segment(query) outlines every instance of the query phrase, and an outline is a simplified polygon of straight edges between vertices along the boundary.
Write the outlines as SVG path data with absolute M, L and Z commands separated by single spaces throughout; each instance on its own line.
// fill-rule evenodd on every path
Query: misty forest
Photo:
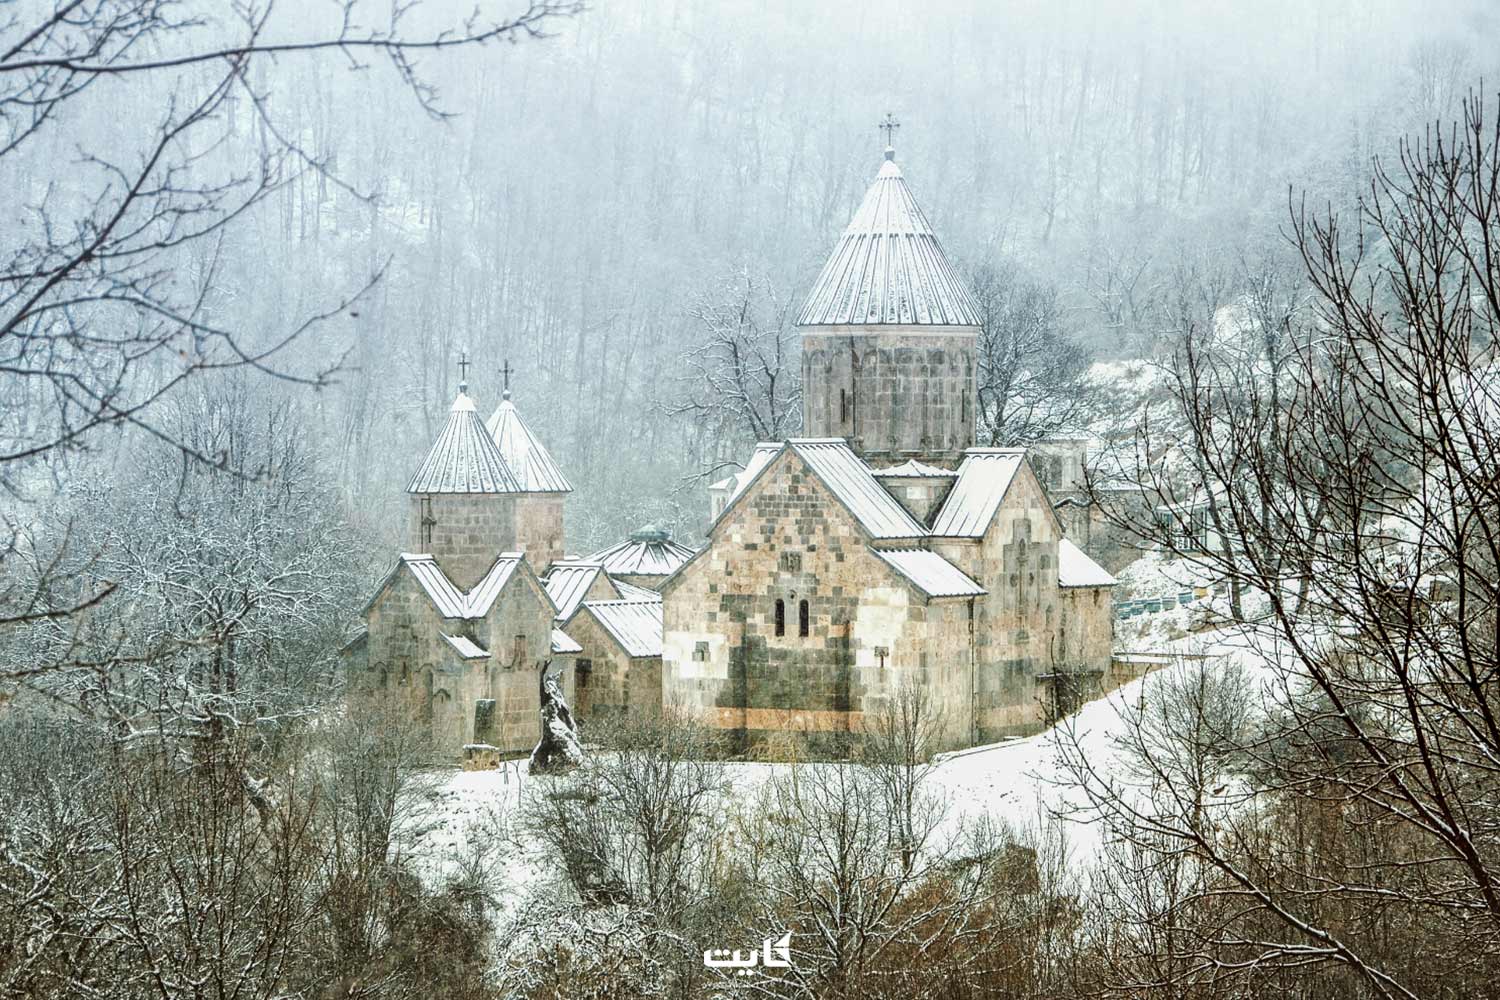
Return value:
M 634 998 L 1406 999 L 1500 996 L 1500 10 L 1485 0 L 931 0 L 0 0 L 0 998 L 94 1000 L 512 1000 Z

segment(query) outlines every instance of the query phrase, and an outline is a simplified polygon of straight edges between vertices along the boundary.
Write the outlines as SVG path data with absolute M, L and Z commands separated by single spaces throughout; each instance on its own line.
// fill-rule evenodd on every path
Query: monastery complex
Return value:
M 649 527 L 586 559 L 565 556 L 563 518 L 571 483 L 512 403 L 509 390 L 486 422 L 463 384 L 432 450 L 410 480 L 407 546 L 365 607 L 366 629 L 345 649 L 352 677 L 424 719 L 441 754 L 529 751 L 538 738 L 539 669 L 557 674 L 587 737 L 590 723 L 673 707 L 726 734 L 738 753 L 836 752 L 905 691 L 920 691 L 941 720 L 943 743 L 956 748 L 1034 731 L 1098 687 L 1111 666 L 1113 578 L 1065 534 L 1059 510 L 1024 449 L 974 448 L 978 314 L 888 149 L 879 172 L 818 278 L 801 312 L 804 438 L 757 444 L 742 471 L 711 487 L 707 543 L 694 550 Z

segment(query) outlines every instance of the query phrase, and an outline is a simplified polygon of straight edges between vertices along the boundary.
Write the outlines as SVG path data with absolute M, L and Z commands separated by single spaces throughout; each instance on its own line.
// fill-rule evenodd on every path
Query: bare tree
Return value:
M 980 317 L 978 353 L 978 417 L 980 438 L 991 446 L 1024 446 L 1058 431 L 1075 427 L 1091 414 L 1091 391 L 1086 378 L 1088 359 L 1086 352 L 1064 330 L 1058 291 L 1024 279 L 1014 267 L 983 264 L 970 273 Z
M 1235 543 L 1187 554 L 1257 599 L 1265 614 L 1253 632 L 1268 678 L 1254 711 L 1201 713 L 1213 726 L 1173 727 L 1172 736 L 1134 747 L 1159 794 L 1148 808 L 1089 774 L 1098 805 L 1124 835 L 1156 851 L 1188 857 L 1201 870 L 1180 914 L 1222 898 L 1235 903 L 1232 918 L 1211 906 L 1184 931 L 1198 936 L 1200 966 L 1279 988 L 1289 974 L 1352 994 L 1398 998 L 1482 991 L 1500 969 L 1500 706 L 1496 705 L 1500 642 L 1500 487 L 1490 459 L 1500 441 L 1500 384 L 1495 376 L 1500 284 L 1489 253 L 1500 234 L 1500 133 L 1480 98 L 1469 99 L 1460 120 L 1403 145 L 1395 163 L 1378 161 L 1353 223 L 1294 207 L 1290 234 L 1313 290 L 1311 329 L 1277 345 L 1278 378 L 1251 378 L 1193 339 L 1176 364 L 1192 459 L 1214 499 L 1213 520 Z
M 677 375 L 670 384 L 671 395 L 657 403 L 667 416 L 690 419 L 704 476 L 743 461 L 750 447 L 758 441 L 781 441 L 794 434 L 801 422 L 801 368 L 792 307 L 768 278 L 753 275 L 747 268 L 721 280 L 693 306 L 692 315 L 699 325 L 701 339 L 676 360 Z

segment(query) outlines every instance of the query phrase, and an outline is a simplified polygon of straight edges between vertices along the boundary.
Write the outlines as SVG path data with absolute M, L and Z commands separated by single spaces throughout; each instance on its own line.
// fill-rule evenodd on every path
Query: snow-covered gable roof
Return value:
M 552 632 L 552 642 L 551 651 L 555 654 L 575 654 L 582 651 L 582 646 L 575 640 L 560 629 L 554 628 Z
M 600 563 L 611 576 L 633 575 L 644 576 L 668 576 L 694 555 L 695 550 L 675 542 L 663 531 L 649 527 L 633 532 L 625 541 L 590 555 L 587 561 Z
M 570 560 L 555 563 L 545 577 L 545 587 L 549 597 L 557 608 L 557 619 L 565 620 L 569 618 L 593 587 L 602 574 L 616 597 L 624 597 L 617 583 L 608 577 L 601 561 Z
M 446 424 L 406 488 L 408 493 L 517 493 L 521 488 L 477 414 L 472 399 L 461 389 L 451 408 Z
M 1058 581 L 1060 587 L 1111 587 L 1117 583 L 1116 579 L 1092 559 L 1070 540 L 1064 538 L 1059 540 L 1058 565 Z
M 1024 449 L 968 449 L 959 468 L 957 480 L 934 519 L 931 531 L 933 536 L 974 538 L 983 537 L 1025 457 Z
M 663 605 L 659 602 L 633 601 L 587 601 L 581 606 L 594 616 L 630 657 L 658 657 L 662 655 Z
M 625 581 L 612 579 L 611 581 L 619 592 L 621 599 L 631 601 L 662 602 L 662 596 L 660 592 L 631 584 Z
M 441 617 L 455 619 L 476 619 L 485 617 L 504 588 L 513 577 L 524 558 L 519 551 L 501 554 L 479 582 L 466 593 L 448 578 L 430 554 L 401 553 L 397 564 L 366 606 L 367 611 L 402 568 L 410 572 Z
M 783 442 L 758 442 L 745 468 L 710 485 L 709 490 L 727 492 L 726 506 L 739 494 L 782 449 Z
M 490 653 L 477 645 L 472 639 L 462 635 L 450 635 L 446 633 L 440 633 L 441 637 L 464 659 L 472 659 L 487 658 Z
M 986 590 L 961 570 L 935 552 L 916 549 L 875 550 L 874 553 L 929 597 L 971 597 L 985 594 Z
M 873 470 L 873 475 L 879 478 L 949 478 L 956 477 L 957 473 L 920 462 L 914 459 L 910 459 L 903 463 L 881 469 Z
M 520 491 L 555 493 L 572 491 L 571 485 L 549 453 L 522 420 L 506 390 L 500 404 L 485 425 L 487 430 L 516 480 Z
M 978 326 L 979 316 L 964 282 L 947 259 L 928 220 L 920 210 L 894 160 L 894 152 L 888 149 L 883 165 L 818 278 L 797 320 L 800 326 L 893 324 L 913 325 Z
M 854 453 L 843 439 L 793 439 L 786 444 L 801 457 L 824 484 L 874 539 L 901 539 L 924 537 L 928 532 L 876 479 L 867 464 Z

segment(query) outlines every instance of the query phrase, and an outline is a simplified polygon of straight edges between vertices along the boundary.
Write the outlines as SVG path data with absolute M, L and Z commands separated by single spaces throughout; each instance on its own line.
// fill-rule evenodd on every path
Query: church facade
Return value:
M 728 731 L 744 752 L 796 743 L 836 747 L 866 727 L 908 687 L 921 690 L 942 724 L 942 741 L 954 747 L 1030 732 L 1070 709 L 1109 670 L 1114 579 L 1069 540 L 1024 450 L 973 448 L 978 312 L 887 148 L 886 159 L 814 286 L 801 313 L 805 439 L 758 445 L 742 473 L 714 486 L 708 544 L 663 585 L 663 688 L 666 699 L 712 727 Z
M 887 149 L 885 161 L 801 311 L 804 438 L 758 444 L 741 472 L 710 488 L 714 519 L 703 546 L 692 550 L 652 527 L 587 558 L 565 557 L 563 507 L 572 486 L 506 397 L 485 424 L 463 386 L 441 435 L 410 483 L 409 546 L 365 609 L 366 631 L 347 648 L 364 687 L 410 706 L 445 752 L 478 745 L 503 752 L 527 751 L 537 739 L 540 665 L 559 672 L 583 728 L 613 718 L 673 709 L 726 734 L 741 753 L 839 752 L 907 689 L 921 691 L 941 722 L 943 743 L 957 747 L 1033 731 L 1071 708 L 1110 668 L 1113 578 L 1070 540 L 1025 450 L 974 448 L 978 312 Z

